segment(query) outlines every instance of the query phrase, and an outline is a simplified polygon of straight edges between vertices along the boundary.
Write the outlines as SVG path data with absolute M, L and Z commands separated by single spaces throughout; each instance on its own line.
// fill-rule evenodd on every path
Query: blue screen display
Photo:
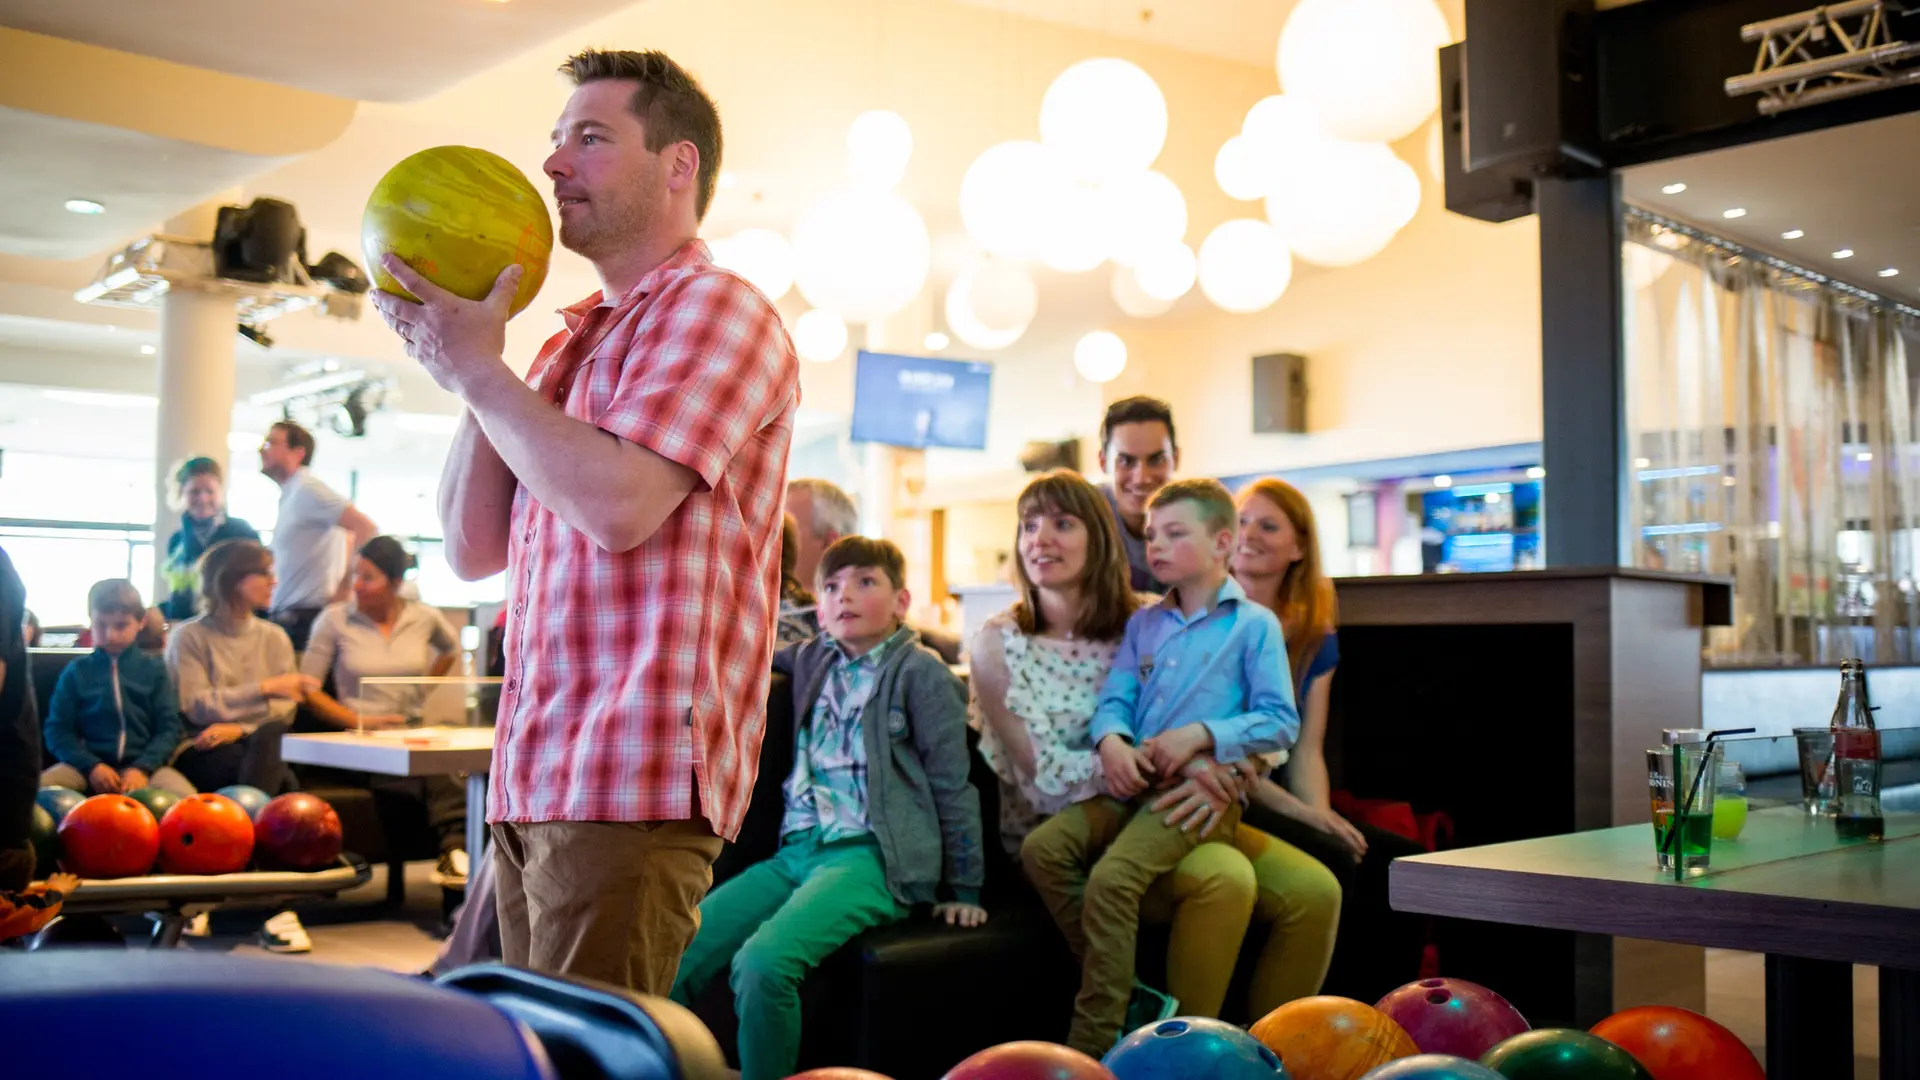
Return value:
M 874 442 L 909 448 L 943 447 L 980 450 L 986 447 L 992 366 L 986 363 L 903 356 L 862 351 L 857 354 L 851 436 L 854 442 Z

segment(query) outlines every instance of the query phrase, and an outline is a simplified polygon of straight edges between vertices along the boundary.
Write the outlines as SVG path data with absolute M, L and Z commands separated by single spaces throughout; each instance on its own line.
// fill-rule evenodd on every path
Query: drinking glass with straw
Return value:
M 1700 759 L 1682 796 L 1681 789 L 1684 771 L 1681 767 L 1684 745 L 1672 746 L 1673 774 L 1672 780 L 1677 803 L 1672 824 L 1661 839 L 1661 853 L 1670 857 L 1675 880 L 1682 880 L 1688 868 L 1680 847 L 1684 823 L 1694 820 L 1702 801 L 1702 781 L 1713 773 L 1716 744 L 1720 738 L 1754 733 L 1755 728 L 1711 730 L 1700 750 Z M 1705 820 L 1707 836 L 1711 837 L 1711 816 L 1701 815 Z

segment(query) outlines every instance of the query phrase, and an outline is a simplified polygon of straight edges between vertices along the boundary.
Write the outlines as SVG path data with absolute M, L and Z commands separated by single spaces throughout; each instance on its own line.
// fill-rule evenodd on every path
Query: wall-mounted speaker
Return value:
M 1254 433 L 1305 434 L 1307 430 L 1306 358 L 1297 354 L 1284 353 L 1256 356 L 1252 359 L 1252 429 Z

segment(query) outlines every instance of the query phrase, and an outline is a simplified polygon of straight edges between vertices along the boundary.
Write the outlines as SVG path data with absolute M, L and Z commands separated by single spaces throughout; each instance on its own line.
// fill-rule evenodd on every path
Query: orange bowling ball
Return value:
M 1765 1080 L 1765 1072 L 1750 1049 L 1729 1029 L 1704 1016 L 1682 1008 L 1665 1006 L 1643 1006 L 1616 1013 L 1593 1027 L 1590 1033 L 1626 1049 L 1657 1080 Z
M 166 814 L 160 825 L 160 867 L 169 874 L 229 874 L 244 870 L 251 858 L 254 844 L 254 827 L 245 810 L 233 799 L 214 793 L 199 793 L 177 802 Z
M 83 878 L 108 879 L 144 875 L 152 867 L 159 852 L 159 827 L 146 806 L 122 794 L 99 794 L 86 799 L 66 813 L 58 829 L 61 867 Z
M 1416 1044 L 1399 1024 L 1365 1002 L 1334 996 L 1315 996 L 1286 1003 L 1253 1025 L 1249 1033 L 1278 1054 L 1292 1080 L 1355 1080 L 1381 1064 L 1420 1053 Z

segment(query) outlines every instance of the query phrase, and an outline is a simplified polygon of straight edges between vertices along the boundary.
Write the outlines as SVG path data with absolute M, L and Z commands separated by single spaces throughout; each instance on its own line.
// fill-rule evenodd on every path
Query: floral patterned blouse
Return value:
M 1017 855 L 1020 843 L 1041 821 L 1072 804 L 1103 793 L 1104 781 L 1100 760 L 1090 740 L 1090 722 L 1119 642 L 1075 641 L 1025 635 L 1007 610 L 992 616 L 980 629 L 970 655 L 973 693 L 969 720 L 981 735 L 980 750 L 1000 780 L 1000 833 L 1009 853 Z M 1024 725 L 1035 752 L 1035 776 L 1022 778 L 980 704 L 979 694 L 983 673 L 989 683 L 1006 682 L 1005 710 Z

